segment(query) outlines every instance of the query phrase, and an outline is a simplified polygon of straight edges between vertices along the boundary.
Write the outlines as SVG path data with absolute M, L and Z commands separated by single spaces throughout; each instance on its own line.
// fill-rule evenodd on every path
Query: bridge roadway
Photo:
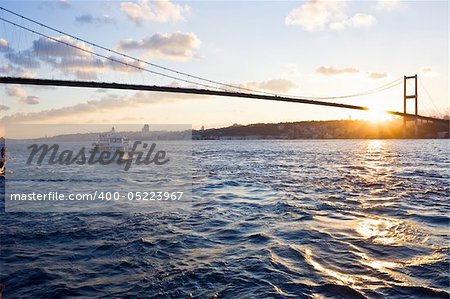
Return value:
M 161 92 L 206 95 L 227 97 L 231 97 L 255 99 L 296 103 L 316 105 L 341 108 L 366 111 L 371 109 L 368 107 L 330 102 L 315 100 L 273 95 L 249 93 L 192 88 L 176 87 L 149 85 L 127 84 L 89 81 L 67 80 L 43 79 L 12 77 L 0 77 L 0 84 L 21 84 L 28 85 L 51 86 L 74 87 L 110 89 L 131 90 Z M 416 118 L 416 114 L 411 114 L 387 110 L 386 113 L 407 118 L 413 120 Z M 449 124 L 448 120 L 425 116 L 417 115 L 418 119 Z

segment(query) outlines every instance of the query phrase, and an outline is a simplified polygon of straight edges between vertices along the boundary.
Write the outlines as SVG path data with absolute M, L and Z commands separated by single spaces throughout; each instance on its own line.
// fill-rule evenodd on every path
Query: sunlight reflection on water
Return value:
M 428 237 L 424 232 L 399 220 L 377 219 L 367 219 L 360 222 L 356 230 L 359 234 L 375 243 L 394 246 L 402 246 L 404 243 L 413 241 L 423 243 L 427 241 Z

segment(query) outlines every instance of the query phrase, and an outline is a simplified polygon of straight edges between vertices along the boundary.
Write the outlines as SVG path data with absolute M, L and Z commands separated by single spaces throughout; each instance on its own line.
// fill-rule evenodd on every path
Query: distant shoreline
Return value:
M 325 121 L 309 121 L 274 123 L 264 123 L 244 125 L 235 124 L 227 127 L 197 130 L 173 131 L 117 131 L 127 136 L 131 140 L 224 140 L 334 140 L 399 139 L 401 140 L 410 139 L 449 139 L 449 124 L 420 123 L 418 129 L 418 134 L 417 138 L 415 136 L 413 121 L 407 124 L 406 136 L 404 135 L 403 120 L 393 120 L 382 123 L 378 123 L 362 120 L 327 120 Z M 99 132 L 68 134 L 63 134 L 50 137 L 22 139 L 9 139 L 10 141 L 15 140 L 26 140 L 42 142 L 57 141 L 95 141 L 98 137 Z
M 369 121 L 357 120 L 330 120 L 328 121 L 307 121 L 284 123 L 278 123 L 241 125 L 235 124 L 232 126 L 216 129 L 194 130 L 192 134 L 193 139 L 198 140 L 265 140 L 269 139 L 278 140 L 301 140 L 360 139 L 449 139 L 449 125 L 429 123 L 423 123 L 419 125 L 417 138 L 415 138 L 413 123 L 408 123 L 407 126 L 406 136 L 404 135 L 403 120 L 394 120 L 381 123 L 374 123 Z

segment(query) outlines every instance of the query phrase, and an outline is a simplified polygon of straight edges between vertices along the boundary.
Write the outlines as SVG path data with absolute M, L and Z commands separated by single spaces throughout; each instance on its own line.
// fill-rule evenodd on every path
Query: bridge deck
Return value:
M 21 84 L 30 85 L 53 86 L 72 87 L 95 88 L 109 89 L 132 90 L 162 92 L 219 96 L 226 97 L 233 97 L 265 100 L 298 103 L 325 106 L 349 109 L 358 110 L 370 110 L 369 107 L 329 102 L 315 100 L 281 96 L 238 92 L 203 89 L 164 86 L 148 85 L 126 84 L 102 82 L 67 80 L 41 79 L 13 77 L 0 77 L 0 84 Z M 408 118 L 415 119 L 416 115 L 394 111 L 384 111 L 389 114 Z M 417 115 L 418 119 L 426 120 L 436 122 L 450 122 L 447 120 L 419 115 Z

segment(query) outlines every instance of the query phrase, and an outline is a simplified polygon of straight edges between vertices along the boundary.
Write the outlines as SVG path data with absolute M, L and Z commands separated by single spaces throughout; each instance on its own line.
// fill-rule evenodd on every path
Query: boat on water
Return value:
M 129 140 L 127 136 L 116 132 L 113 126 L 109 132 L 99 134 L 97 141 L 93 143 L 93 150 L 100 152 L 108 151 L 109 152 L 118 152 L 121 156 L 122 159 L 131 159 L 130 155 L 130 149 Z

